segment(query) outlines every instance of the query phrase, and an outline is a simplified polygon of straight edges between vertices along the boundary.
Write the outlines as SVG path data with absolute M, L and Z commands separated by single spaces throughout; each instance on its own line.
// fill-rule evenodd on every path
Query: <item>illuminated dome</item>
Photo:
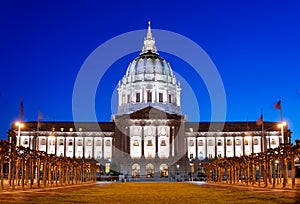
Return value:
M 128 67 L 126 73 L 125 77 L 127 78 L 126 82 L 129 83 L 143 80 L 146 81 L 152 81 L 156 80 L 160 81 L 171 82 L 171 81 L 173 77 L 174 79 L 172 70 L 169 63 L 164 59 L 161 57 L 156 53 L 149 52 L 147 53 L 143 53 L 138 57 L 131 62 Z
M 172 71 L 170 64 L 158 54 L 155 44 L 155 40 L 152 36 L 151 28 L 149 21 L 147 35 L 144 40 L 144 44 L 141 54 L 131 62 L 128 67 L 125 75 L 119 83 L 118 90 L 119 101 L 118 106 L 118 114 L 127 114 L 141 109 L 148 106 L 151 106 L 172 114 L 181 114 L 180 101 L 180 90 L 181 92 L 180 84 L 176 82 L 176 78 Z

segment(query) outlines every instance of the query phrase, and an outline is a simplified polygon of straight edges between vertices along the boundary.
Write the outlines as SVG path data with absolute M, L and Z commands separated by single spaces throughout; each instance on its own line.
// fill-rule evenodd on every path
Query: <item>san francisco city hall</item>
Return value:
M 264 131 L 254 122 L 226 122 L 219 125 L 216 121 L 213 130 L 209 129 L 211 122 L 188 122 L 185 115 L 181 111 L 181 87 L 172 71 L 170 64 L 158 54 L 149 23 L 148 30 L 141 53 L 129 65 L 125 75 L 120 81 L 118 87 L 118 112 L 112 116 L 112 121 L 95 123 L 83 122 L 77 122 L 75 126 L 74 122 L 24 122 L 21 129 L 13 124 L 8 136 L 16 138 L 16 144 L 35 149 L 59 156 L 93 159 L 100 163 L 102 171 L 107 174 L 112 170 L 131 177 L 165 177 L 174 178 L 176 174 L 184 176 L 189 174 L 197 178 L 200 162 L 219 157 L 230 157 L 246 155 L 260 152 L 269 148 L 276 148 L 282 141 L 282 134 L 277 122 L 264 122 Z M 288 136 L 285 140 L 290 140 L 289 130 L 286 126 L 283 133 Z

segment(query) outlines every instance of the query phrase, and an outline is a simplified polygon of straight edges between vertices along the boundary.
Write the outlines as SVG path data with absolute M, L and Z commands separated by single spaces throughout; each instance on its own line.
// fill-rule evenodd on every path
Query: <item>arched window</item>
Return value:
M 150 163 L 146 165 L 146 177 L 154 177 L 154 168 L 153 164 Z
M 132 165 L 132 177 L 139 177 L 140 175 L 140 165 L 136 163 Z
M 163 164 L 160 165 L 160 176 L 163 177 L 168 177 L 168 165 L 163 163 Z

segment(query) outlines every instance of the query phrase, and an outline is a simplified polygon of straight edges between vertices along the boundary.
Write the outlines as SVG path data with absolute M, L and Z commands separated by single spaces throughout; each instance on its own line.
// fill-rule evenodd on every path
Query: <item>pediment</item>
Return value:
M 180 120 L 183 116 L 175 114 L 171 114 L 167 112 L 160 110 L 151 106 L 149 106 L 144 108 L 129 114 L 121 115 L 116 118 L 119 119 L 123 119 L 121 118 L 127 119 L 125 118 L 136 119 L 175 119 Z

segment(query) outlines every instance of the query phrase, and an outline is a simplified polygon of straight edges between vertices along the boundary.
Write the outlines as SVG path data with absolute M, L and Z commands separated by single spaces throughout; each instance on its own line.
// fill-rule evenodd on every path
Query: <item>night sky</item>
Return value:
M 1 54 L 0 95 L 0 139 L 6 139 L 8 130 L 13 122 L 19 118 L 20 101 L 22 97 L 24 109 L 24 121 L 37 120 L 40 109 L 43 121 L 72 121 L 72 97 L 75 80 L 82 65 L 89 55 L 99 46 L 115 36 L 134 30 L 147 29 L 147 23 L 150 19 L 152 28 L 172 31 L 187 37 L 203 48 L 215 65 L 222 79 L 226 93 L 227 107 L 226 121 L 256 121 L 263 110 L 264 121 L 280 121 L 279 111 L 273 106 L 282 97 L 283 118 L 293 133 L 292 141 L 300 138 L 300 12 L 300 4 L 298 0 L 266 1 L 256 0 L 242 1 L 238 0 L 218 1 L 82 1 L 49 1 L 11 1 L 0 2 L 0 50 Z M 201 78 L 197 77 L 188 64 L 181 59 L 168 53 L 158 52 L 169 61 L 174 71 L 184 78 L 192 89 L 195 96 L 190 95 L 190 90 L 184 86 L 182 92 L 182 112 L 188 115 L 189 121 L 210 121 L 211 107 L 208 91 Z M 110 115 L 116 113 L 117 102 L 112 94 L 118 82 L 125 73 L 128 63 L 138 56 L 140 49 L 124 57 L 114 63 L 107 71 L 98 86 L 95 105 L 98 121 L 110 121 Z M 195 112 L 194 99 L 198 101 L 200 113 Z M 142 48 L 144 39 L 137 39 L 135 43 Z M 156 44 L 159 51 L 159 40 Z

